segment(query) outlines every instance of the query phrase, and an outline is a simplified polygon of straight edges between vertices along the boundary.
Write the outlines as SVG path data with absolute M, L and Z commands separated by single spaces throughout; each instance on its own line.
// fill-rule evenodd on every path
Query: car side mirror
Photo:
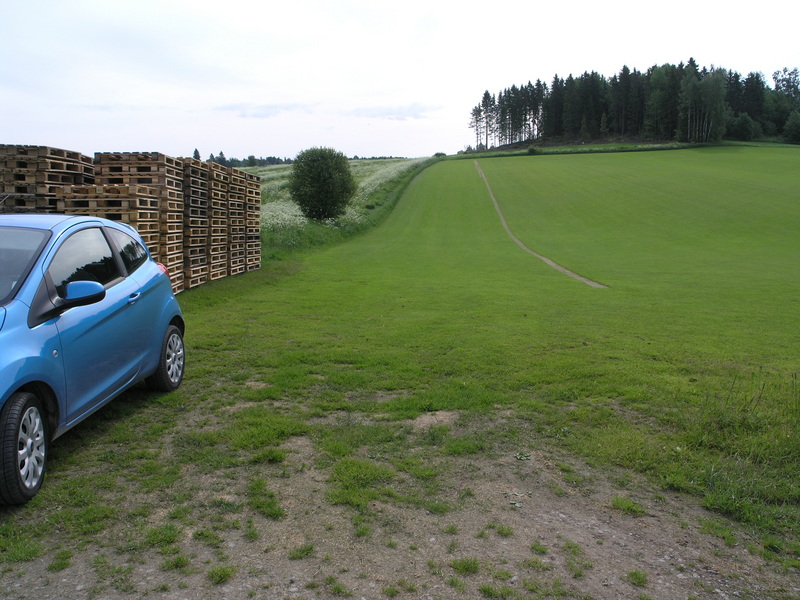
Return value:
M 98 282 L 94 281 L 75 281 L 67 284 L 64 298 L 61 307 L 65 309 L 77 306 L 84 306 L 98 302 L 104 298 L 106 293 L 104 286 Z
M 70 308 L 92 304 L 101 301 L 106 295 L 104 286 L 97 281 L 76 281 L 68 283 L 65 290 L 65 297 L 58 297 L 53 286 L 48 284 L 48 278 L 44 278 L 41 282 L 33 301 L 28 317 L 28 326 L 32 328 L 58 316 Z

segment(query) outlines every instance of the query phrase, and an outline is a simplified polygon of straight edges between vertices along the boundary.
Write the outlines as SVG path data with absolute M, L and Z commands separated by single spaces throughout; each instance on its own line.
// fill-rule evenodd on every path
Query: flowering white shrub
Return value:
M 302 213 L 298 205 L 294 202 L 290 200 L 280 200 L 271 202 L 262 205 L 261 216 L 261 223 L 263 228 L 274 230 L 291 227 L 302 227 L 307 223 L 307 219 Z

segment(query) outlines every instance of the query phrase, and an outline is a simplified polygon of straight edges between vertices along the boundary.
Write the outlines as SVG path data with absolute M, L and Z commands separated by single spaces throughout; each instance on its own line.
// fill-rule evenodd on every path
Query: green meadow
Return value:
M 248 572 L 226 548 L 260 539 L 271 544 L 272 524 L 321 503 L 352 514 L 350 538 L 366 542 L 386 528 L 376 502 L 454 519 L 473 493 L 451 481 L 465 461 L 501 456 L 551 456 L 569 487 L 592 479 L 583 470 L 641 474 L 663 490 L 689 494 L 709 509 L 737 521 L 762 543 L 754 550 L 783 569 L 800 566 L 800 383 L 797 378 L 800 316 L 800 149 L 723 146 L 658 152 L 520 156 L 477 159 L 511 231 L 528 248 L 606 287 L 598 289 L 566 276 L 520 248 L 506 233 L 473 158 L 415 164 L 386 179 L 372 172 L 374 189 L 358 201 L 363 211 L 346 224 L 304 224 L 278 206 L 263 227 L 265 261 L 259 271 L 215 281 L 179 294 L 187 323 L 187 374 L 181 389 L 164 396 L 136 388 L 51 444 L 49 473 L 41 493 L 25 507 L 0 509 L 0 574 L 17 578 L 31 561 L 46 560 L 56 572 L 105 548 L 113 559 L 92 558 L 97 590 L 142 591 L 130 568 L 112 564 L 158 560 L 165 577 L 178 577 L 181 585 L 202 572 L 205 585 L 216 585 Z M 320 472 L 319 495 L 298 506 L 294 487 L 308 467 Z M 287 561 L 312 560 L 327 533 L 294 542 Z M 622 515 L 641 515 L 646 509 L 621 493 L 611 503 Z M 435 413 L 448 418 L 425 428 L 412 421 Z M 309 449 L 298 466 L 296 441 L 303 439 Z M 332 576 L 323 585 L 338 596 L 342 584 Z M 709 521 L 710 529 L 736 539 L 723 524 Z M 646 582 L 646 574 L 631 571 L 629 579 Z
M 595 290 L 558 272 L 516 246 L 505 233 L 472 159 L 440 162 L 419 174 L 384 223 L 344 243 L 270 266 L 243 286 L 235 281 L 182 297 L 190 318 L 190 345 L 204 380 L 228 381 L 231 396 L 290 406 L 296 415 L 356 412 L 391 422 L 445 409 L 485 424 L 473 443 L 488 448 L 501 433 L 485 425 L 501 411 L 513 411 L 516 428 L 542 437 L 599 464 L 614 464 L 650 474 L 666 487 L 699 495 L 710 508 L 771 531 L 797 532 L 800 521 L 800 392 L 797 379 L 800 225 L 800 155 L 795 149 L 724 147 L 658 152 L 479 159 L 511 230 L 532 249 L 608 288 Z M 269 270 L 292 272 L 267 281 Z M 258 381 L 253 391 L 241 391 L 245 381 Z

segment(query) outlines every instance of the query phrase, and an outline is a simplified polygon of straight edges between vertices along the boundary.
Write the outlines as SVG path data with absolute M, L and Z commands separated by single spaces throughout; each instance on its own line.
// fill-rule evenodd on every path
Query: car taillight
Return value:
M 169 272 L 165 265 L 159 262 L 158 261 L 157 265 L 160 270 L 168 277 L 169 277 Z

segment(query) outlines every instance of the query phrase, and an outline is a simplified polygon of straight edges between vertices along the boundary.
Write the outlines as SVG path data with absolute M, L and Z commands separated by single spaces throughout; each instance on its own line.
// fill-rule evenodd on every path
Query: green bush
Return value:
M 742 113 L 732 121 L 729 128 L 729 135 L 734 139 L 744 141 L 750 141 L 759 137 L 761 133 L 759 125 L 746 113 Z
M 795 110 L 789 116 L 784 127 L 783 134 L 787 142 L 796 144 L 800 144 L 800 112 Z
M 331 148 L 312 148 L 299 153 L 293 165 L 289 181 L 290 194 L 307 218 L 318 220 L 332 219 L 342 214 L 357 188 L 346 155 Z

